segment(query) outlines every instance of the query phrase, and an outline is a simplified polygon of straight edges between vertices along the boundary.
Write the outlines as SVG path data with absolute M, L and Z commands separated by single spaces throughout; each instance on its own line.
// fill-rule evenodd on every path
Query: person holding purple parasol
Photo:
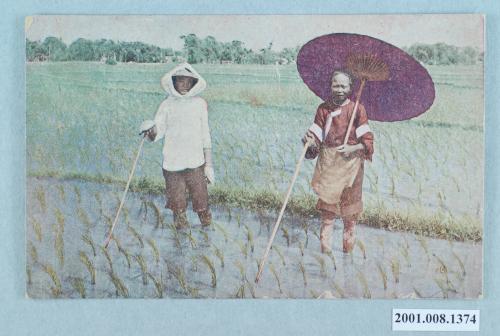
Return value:
M 368 119 L 386 122 L 390 122 L 410 119 L 424 113 L 432 105 L 435 95 L 434 84 L 428 72 L 414 59 L 404 51 L 383 41 L 364 35 L 340 33 L 321 36 L 308 42 L 301 48 L 297 60 L 298 70 L 304 82 L 313 92 L 324 100 L 317 109 L 313 124 L 307 131 L 302 140 L 307 149 L 305 157 L 311 159 L 318 157 L 311 184 L 313 189 L 319 198 L 316 207 L 319 211 L 321 221 L 320 234 L 321 252 L 326 253 L 331 252 L 331 239 L 334 218 L 341 218 L 344 224 L 343 241 L 343 249 L 345 253 L 352 251 L 355 241 L 354 229 L 363 209 L 362 196 L 362 188 L 365 160 L 371 161 L 374 150 L 374 136 L 368 124 Z M 354 88 L 357 95 L 351 95 Z
M 306 43 L 300 50 L 297 57 L 297 69 L 304 83 L 318 96 L 324 101 L 317 109 L 313 125 L 307 131 L 302 140 L 304 145 L 279 214 L 258 269 L 255 282 L 259 281 L 267 258 L 285 210 L 304 158 L 318 158 L 311 184 L 319 198 L 316 207 L 320 212 L 321 223 L 320 234 L 321 252 L 330 254 L 332 250 L 330 243 L 334 217 L 340 217 L 344 220 L 343 251 L 347 253 L 352 251 L 355 243 L 354 229 L 363 209 L 362 196 L 362 186 L 365 160 L 371 160 L 374 150 L 373 143 L 374 137 L 367 120 L 390 122 L 411 119 L 427 111 L 433 103 L 435 96 L 434 84 L 427 70 L 406 52 L 388 43 L 369 36 L 349 33 L 334 33 L 318 37 Z M 350 95 L 355 89 L 356 95 Z
M 363 105 L 359 104 L 357 114 L 354 120 L 354 126 L 350 130 L 347 143 L 342 145 L 356 104 L 348 98 L 351 93 L 353 80 L 350 74 L 346 71 L 335 70 L 333 74 L 331 84 L 332 95 L 330 100 L 319 105 L 314 120 L 303 139 L 303 143 L 311 143 L 305 155 L 307 159 L 313 159 L 319 156 L 312 180 L 312 187 L 319 197 L 316 207 L 320 212 L 321 225 L 320 230 L 320 236 L 321 252 L 326 253 L 331 252 L 331 237 L 333 230 L 333 222 L 336 217 L 342 218 L 344 224 L 343 245 L 343 252 L 350 252 L 354 245 L 354 230 L 356 222 L 363 209 L 362 200 L 362 187 L 364 171 L 364 160 L 371 160 L 374 150 L 374 137 L 368 124 L 368 118 Z

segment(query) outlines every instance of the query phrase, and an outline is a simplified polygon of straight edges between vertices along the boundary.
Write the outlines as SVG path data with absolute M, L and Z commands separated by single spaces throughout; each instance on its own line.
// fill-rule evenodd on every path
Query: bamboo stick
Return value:
M 260 263 L 257 275 L 256 274 L 255 282 L 258 283 L 262 274 L 265 263 L 272 245 L 274 239 L 279 227 L 281 221 L 292 191 L 294 185 L 299 173 L 301 166 L 306 154 L 307 150 L 311 143 L 308 140 L 304 145 L 303 149 L 295 168 L 295 171 L 290 184 L 285 198 L 277 220 L 275 224 L 270 238 L 265 251 Z
M 112 237 L 112 234 L 115 227 L 118 221 L 119 215 L 124 204 L 126 196 L 132 179 L 134 174 L 139 157 L 144 143 L 146 138 L 146 134 L 145 134 L 142 139 L 133 164 L 127 183 L 121 199 L 121 201 L 114 220 L 111 228 L 107 238 L 106 239 L 104 243 L 104 248 L 107 248 Z

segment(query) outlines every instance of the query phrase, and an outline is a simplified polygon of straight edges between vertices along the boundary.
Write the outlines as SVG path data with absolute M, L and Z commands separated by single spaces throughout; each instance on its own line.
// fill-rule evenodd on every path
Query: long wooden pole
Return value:
M 298 176 L 300 169 L 301 165 L 303 161 L 308 148 L 311 142 L 307 141 L 304 146 L 301 154 L 295 168 L 295 171 L 290 184 L 285 198 L 277 220 L 275 224 L 264 254 L 261 260 L 258 271 L 254 282 L 258 283 L 262 274 L 264 266 L 272 245 L 274 239 L 283 216 L 285 210 L 295 182 Z
M 121 201 L 114 220 L 111 228 L 107 238 L 106 239 L 104 243 L 104 248 L 107 248 L 112 237 L 112 234 L 115 227 L 118 221 L 119 215 L 124 204 L 126 196 L 132 179 L 135 171 L 138 160 L 144 143 L 146 138 L 145 134 L 142 139 L 133 164 L 127 183 L 121 199 Z
M 353 122 L 354 122 L 359 105 L 360 100 L 362 92 L 366 82 L 366 79 L 362 79 L 361 82 L 356 98 L 355 104 L 351 118 L 348 127 L 345 137 L 343 145 L 346 145 L 348 141 L 349 137 L 349 135 L 353 126 Z

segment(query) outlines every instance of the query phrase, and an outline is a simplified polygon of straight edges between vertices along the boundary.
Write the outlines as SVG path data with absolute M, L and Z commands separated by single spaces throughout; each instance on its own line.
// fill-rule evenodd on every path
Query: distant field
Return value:
M 436 85 L 436 100 L 430 111 L 417 119 L 395 123 L 370 123 L 376 138 L 374 161 L 367 164 L 364 188 L 365 208 L 369 218 L 381 218 L 388 212 L 414 221 L 408 228 L 414 232 L 417 218 L 434 218 L 436 231 L 443 230 L 443 225 L 457 225 L 454 239 L 480 239 L 483 207 L 483 87 L 482 66 L 428 67 Z M 139 141 L 138 128 L 142 121 L 153 117 L 159 104 L 165 97 L 159 83 L 161 76 L 173 65 L 155 64 L 121 64 L 114 66 L 92 63 L 27 64 L 27 142 L 28 172 L 33 175 L 80 176 L 91 178 L 112 177 L 119 180 L 126 180 Z M 236 190 L 250 193 L 269 192 L 278 195 L 285 191 L 301 147 L 300 139 L 311 122 L 320 100 L 302 83 L 294 66 L 224 65 L 196 65 L 197 70 L 207 79 L 208 87 L 203 96 L 208 102 L 217 182 L 211 192 Z M 163 182 L 161 172 L 161 143 L 146 144 L 136 175 L 160 186 Z M 301 173 L 294 193 L 295 199 L 311 199 L 310 180 L 315 162 L 307 161 Z M 461 230 L 468 233 L 460 237 Z

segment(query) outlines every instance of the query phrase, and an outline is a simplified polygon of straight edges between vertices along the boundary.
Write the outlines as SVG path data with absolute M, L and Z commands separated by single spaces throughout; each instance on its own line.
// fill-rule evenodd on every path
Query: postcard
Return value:
M 484 17 L 476 14 L 418 15 L 184 15 L 128 16 L 46 15 L 26 17 L 26 140 L 27 154 L 26 293 L 29 298 L 202 298 L 437 299 L 477 299 L 483 296 L 484 120 Z

